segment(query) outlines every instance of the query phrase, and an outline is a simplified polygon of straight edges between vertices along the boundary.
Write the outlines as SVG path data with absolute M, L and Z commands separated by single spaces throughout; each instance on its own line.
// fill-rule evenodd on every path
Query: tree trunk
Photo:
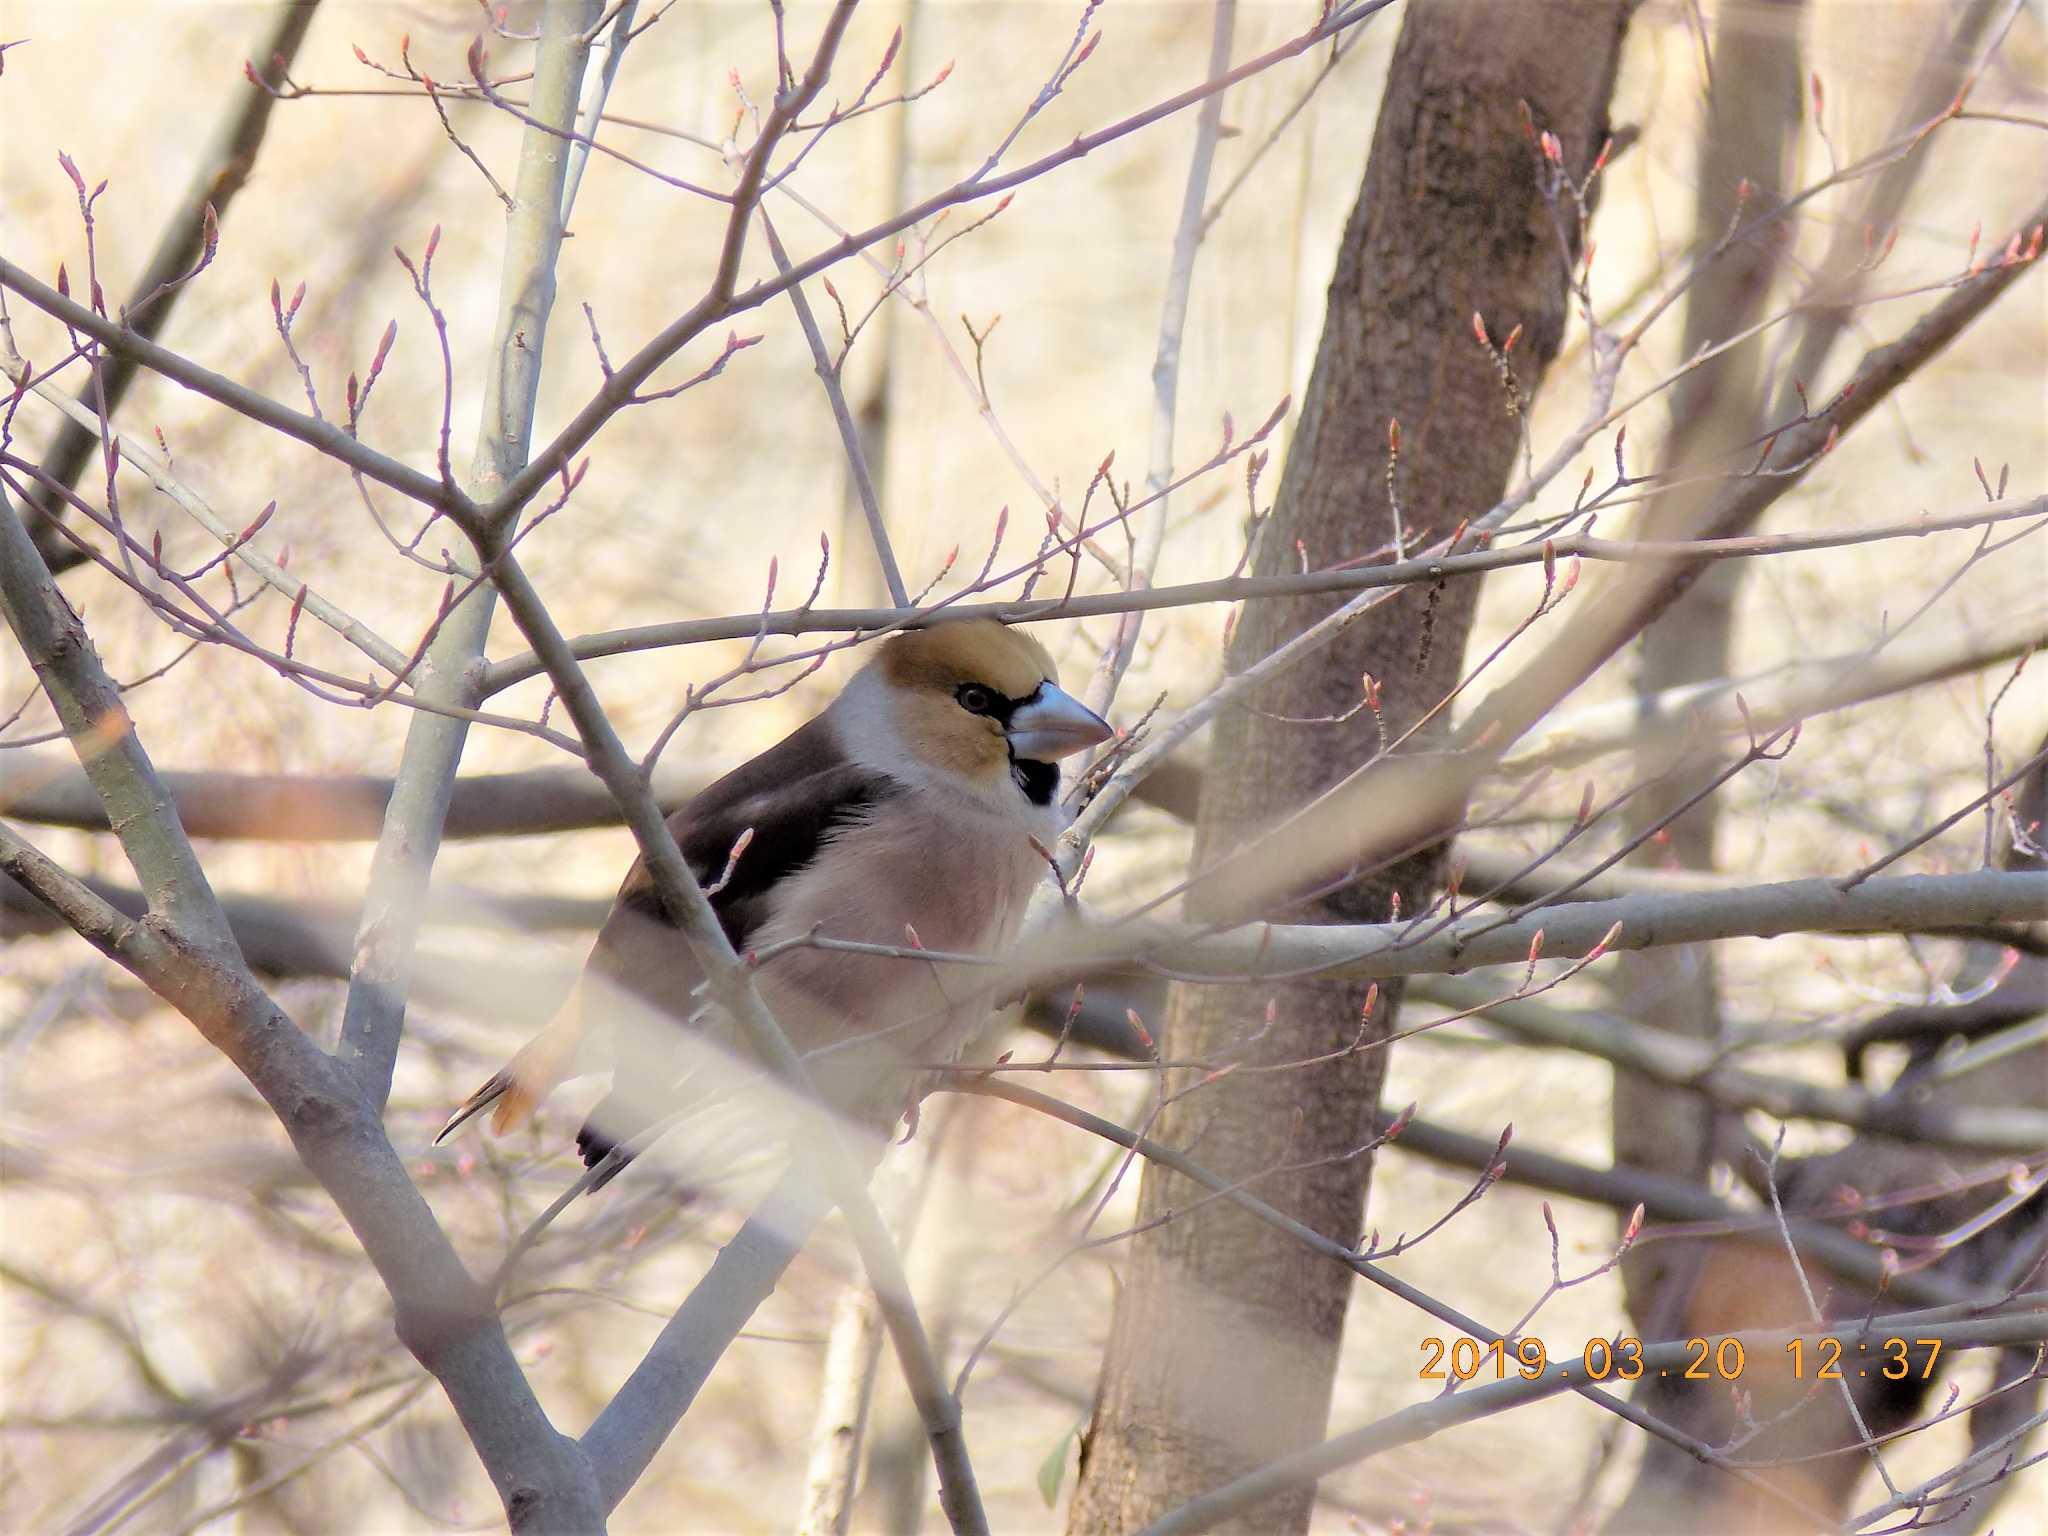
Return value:
M 1804 86 L 1800 41 L 1804 0 L 1724 9 L 1714 32 L 1708 119 L 1701 143 L 1695 222 L 1695 245 L 1710 250 L 1738 220 L 1753 221 L 1781 201 L 1801 130 Z M 1763 374 L 1765 339 L 1759 336 L 1681 381 L 1671 392 L 1673 422 L 1664 453 L 1665 469 L 1682 482 L 1650 503 L 1638 529 L 1642 539 L 1674 543 L 1694 536 L 1723 486 L 1717 475 L 1746 469 L 1769 397 Z M 1699 1093 L 1660 1086 L 1623 1069 L 1615 1075 L 1611 1112 L 1615 1162 L 1704 1183 L 1717 1149 L 1712 1106 Z M 1643 636 L 1638 691 L 1644 695 L 1730 673 L 1733 654 L 1735 605 L 1746 561 L 1725 561 L 1713 568 Z M 1651 1026 L 1710 1041 L 1719 1035 L 1719 991 L 1712 947 L 1700 944 L 1617 956 L 1616 985 L 1620 1008 Z M 1765 312 L 1781 247 L 1769 232 L 1730 248 L 1707 268 L 1688 294 L 1682 355 L 1688 357 L 1753 325 Z M 1627 808 L 1633 835 L 1662 824 L 1725 765 L 1696 740 L 1665 740 L 1636 755 L 1635 772 L 1648 785 Z M 1631 1318 L 1645 1339 L 1679 1333 L 1682 1283 L 1669 1283 L 1674 1244 L 1642 1244 L 1624 1259 L 1623 1274 Z M 1636 862 L 1711 871 L 1720 804 L 1714 795 L 1670 822 L 1665 839 L 1645 844 Z
M 1521 424 L 1471 326 L 1476 310 L 1497 339 L 1523 327 L 1513 358 L 1525 396 L 1555 353 L 1566 324 L 1566 267 L 1517 102 L 1562 141 L 1566 163 L 1581 174 L 1599 150 L 1628 9 L 1624 0 L 1505 6 L 1456 0 L 1418 0 L 1405 12 L 1363 185 L 1338 254 L 1323 335 L 1274 516 L 1257 563 L 1262 575 L 1295 567 L 1298 540 L 1311 563 L 1329 563 L 1388 543 L 1395 529 L 1386 489 L 1388 420 L 1401 421 L 1400 497 L 1406 530 L 1438 536 L 1495 501 L 1519 456 Z M 1132 1531 L 1196 1493 L 1322 1436 L 1352 1276 L 1219 1202 L 1148 1165 L 1140 1194 L 1140 1222 L 1183 1213 L 1136 1238 L 1115 1318 L 1070 1520 L 1074 1533 Z M 1361 672 L 1380 679 L 1388 731 L 1400 731 L 1442 698 L 1457 676 L 1476 589 L 1466 583 L 1404 593 L 1267 687 L 1256 706 L 1219 720 L 1197 826 L 1197 869 L 1338 779 L 1378 747 L 1378 731 L 1364 711 L 1342 724 L 1291 724 L 1270 717 L 1337 717 L 1359 704 Z M 1236 1072 L 1168 1106 L 1154 1130 L 1229 1178 L 1259 1175 L 1260 1195 L 1317 1229 L 1347 1241 L 1359 1233 L 1369 1167 L 1351 1154 L 1371 1136 L 1385 1052 L 1342 1053 L 1300 1071 Z M 1364 985 L 1306 979 L 1255 992 L 1176 986 L 1163 1040 L 1169 1058 L 1284 1063 L 1341 1053 L 1359 1039 Z M 1435 851 L 1296 910 L 1294 916 L 1340 922 L 1384 920 L 1396 893 L 1407 912 L 1428 900 L 1439 862 Z M 1253 662 L 1330 611 L 1332 599 L 1251 605 L 1230 649 L 1233 668 Z M 1312 1495 L 1275 1499 L 1237 1529 L 1275 1532 L 1305 1528 Z M 1368 1038 L 1391 1029 L 1399 990 L 1385 987 Z M 1227 894 L 1203 891 L 1195 916 L 1216 916 Z

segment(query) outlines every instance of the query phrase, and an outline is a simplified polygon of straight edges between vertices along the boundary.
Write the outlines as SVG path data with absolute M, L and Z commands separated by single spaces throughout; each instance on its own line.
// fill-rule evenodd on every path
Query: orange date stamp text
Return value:
M 1511 1372 L 1532 1381 L 1555 1367 L 1562 1375 L 1595 1382 L 1634 1381 L 1648 1374 L 1685 1381 L 1737 1382 L 1750 1367 L 1749 1351 L 1739 1336 L 1684 1340 L 1684 1358 L 1667 1364 L 1654 1363 L 1641 1340 L 1630 1336 L 1588 1339 L 1580 1350 L 1560 1355 L 1535 1336 L 1487 1342 L 1467 1336 L 1448 1341 L 1431 1335 L 1422 1339 L 1420 1379 L 1439 1381 L 1501 1380 Z M 1795 1380 L 1838 1380 L 1850 1377 L 1930 1380 L 1942 1345 L 1938 1339 L 1891 1338 L 1858 1340 L 1826 1336 L 1792 1340 L 1783 1349 Z

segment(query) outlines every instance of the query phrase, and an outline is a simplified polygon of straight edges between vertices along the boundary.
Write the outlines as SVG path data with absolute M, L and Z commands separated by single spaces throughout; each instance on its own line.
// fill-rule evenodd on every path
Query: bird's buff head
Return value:
M 947 622 L 892 637 L 869 665 L 886 688 L 905 747 L 926 764 L 963 779 L 976 788 L 995 791 L 1010 779 L 1035 803 L 1048 804 L 1057 785 L 1057 760 L 1106 740 L 1114 733 L 1107 723 L 1058 687 L 1055 666 L 1042 645 L 1020 630 L 985 618 Z

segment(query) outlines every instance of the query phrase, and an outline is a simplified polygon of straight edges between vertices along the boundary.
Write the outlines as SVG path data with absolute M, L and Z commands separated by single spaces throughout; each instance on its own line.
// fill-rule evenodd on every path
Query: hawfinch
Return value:
M 703 791 L 667 822 L 732 943 L 743 955 L 809 936 L 955 952 L 995 952 L 1015 938 L 1029 895 L 1049 870 L 1031 840 L 1049 849 L 1062 829 L 1058 760 L 1109 739 L 1112 727 L 1056 685 L 1054 663 L 1036 640 L 990 619 L 952 621 L 890 637 L 822 714 Z M 453 1114 L 440 1137 L 494 1104 L 492 1128 L 501 1134 L 529 1120 L 537 1103 L 565 1078 L 608 1069 L 613 1081 L 576 1138 L 587 1167 L 616 1149 L 629 1157 L 661 1122 L 732 1094 L 759 1075 L 738 1027 L 697 989 L 702 978 L 687 945 L 666 918 L 643 860 L 634 863 L 571 996 L 548 1026 Z M 914 1102 L 922 1068 L 953 1059 L 986 1015 L 989 1001 L 965 973 L 938 965 L 901 957 L 795 945 L 764 958 L 755 977 L 763 999 L 805 1061 L 825 1102 L 857 1124 L 885 1133 Z

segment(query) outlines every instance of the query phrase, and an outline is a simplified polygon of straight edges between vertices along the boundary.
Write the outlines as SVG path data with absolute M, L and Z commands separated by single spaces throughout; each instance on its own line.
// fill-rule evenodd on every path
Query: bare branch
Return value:
M 427 506 L 449 512 L 467 503 L 461 492 L 363 444 L 341 428 L 300 413 L 146 339 L 124 325 L 103 318 L 52 289 L 6 259 L 0 257 L 0 284 L 70 328 L 99 342 L 115 359 L 128 359 L 251 420 L 316 449 L 328 457 Z
M 209 257 L 221 220 L 255 168 L 265 140 L 277 84 L 283 78 L 316 13 L 318 0 L 282 5 L 246 67 L 250 77 L 245 86 L 232 91 L 211 139 L 202 151 L 185 194 L 160 233 L 157 244 L 119 313 L 139 337 L 153 339 L 168 321 L 190 275 Z M 42 473 L 61 485 L 71 486 L 101 440 L 96 428 L 73 417 L 60 431 L 42 457 Z M 123 400 L 137 370 L 134 357 L 118 357 L 96 377 L 75 402 L 85 406 L 88 392 L 110 415 Z M 41 536 L 40 519 L 62 517 L 62 499 L 44 494 L 35 498 L 31 528 L 39 537 L 39 547 L 57 574 L 79 563 L 77 552 Z
M 280 1118 L 302 1160 L 334 1198 L 392 1295 L 400 1338 L 441 1382 L 507 1505 L 516 1531 L 597 1530 L 603 1524 L 588 1471 L 540 1410 L 492 1311 L 415 1189 L 353 1076 L 310 1042 L 250 977 L 176 815 L 96 656 L 4 494 L 0 494 L 0 607 L 52 698 L 150 900 L 150 917 L 131 924 L 9 833 L 0 847 L 1 866 L 65 914 L 86 922 L 88 936 L 177 1008 L 240 1069 Z
M 527 458 L 562 233 L 565 156 L 543 124 L 573 125 L 589 46 L 584 35 L 600 14 L 597 0 L 546 7 L 533 91 L 534 124 L 526 129 L 506 227 L 498 316 L 465 506 L 490 498 Z M 381 1106 L 387 1097 L 402 1032 L 418 922 L 469 725 L 460 718 L 421 712 L 411 723 L 370 874 L 337 1056 L 359 1074 L 372 1101 Z M 495 604 L 492 588 L 479 584 L 449 612 L 427 652 L 413 691 L 425 701 L 473 709 L 480 701 L 476 678 Z M 476 562 L 457 559 L 458 578 L 474 581 L 481 569 Z
M 791 284 L 788 293 L 813 360 L 814 369 L 827 396 L 846 460 L 869 530 L 871 543 L 892 602 L 900 609 L 911 606 L 909 594 L 891 546 L 876 489 L 860 443 L 859 432 L 846 398 L 839 369 L 833 364 L 801 284 Z M 764 207 L 760 211 L 765 240 L 778 272 L 788 273 L 790 261 Z
M 1573 534 L 1545 541 L 1288 576 L 1243 576 L 1167 587 L 1007 602 L 948 602 L 928 608 L 846 609 L 804 608 L 648 625 L 576 637 L 570 644 L 578 660 L 591 660 L 643 650 L 770 635 L 883 631 L 945 619 L 987 616 L 1011 623 L 1048 622 L 1199 605 L 1329 593 L 1352 593 L 1424 584 L 1497 570 L 1539 565 L 1558 558 L 1657 567 L 1682 556 L 1704 562 L 1807 552 L 2048 516 L 2048 497 L 2010 499 L 1955 514 L 1851 531 L 1741 536 L 1662 545 Z M 536 657 L 528 652 L 491 664 L 484 691 L 490 694 L 540 674 Z

